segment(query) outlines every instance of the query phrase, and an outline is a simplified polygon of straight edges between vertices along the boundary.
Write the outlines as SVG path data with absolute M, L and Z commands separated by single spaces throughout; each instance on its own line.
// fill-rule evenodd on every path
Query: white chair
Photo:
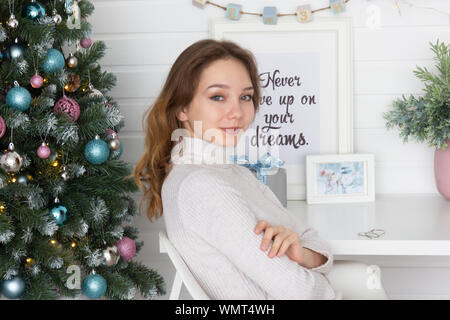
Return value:
M 376 266 L 369 266 L 363 263 L 352 261 L 334 261 L 333 268 L 327 276 L 333 288 L 341 292 L 344 300 L 386 300 L 388 297 L 382 285 L 379 270 Z M 168 238 L 166 230 L 159 231 L 160 248 L 160 252 L 168 254 L 176 269 L 175 278 L 171 290 L 169 300 L 178 300 L 182 285 L 184 283 L 188 291 L 194 300 L 211 300 L 198 283 L 184 261 Z
M 168 254 L 171 260 L 174 265 L 176 270 L 175 277 L 170 294 L 169 300 L 178 300 L 180 293 L 182 284 L 184 283 L 188 291 L 194 300 L 211 300 L 208 296 L 203 290 L 194 277 L 186 264 L 176 249 L 170 241 L 167 235 L 166 230 L 162 230 L 159 232 L 160 248 L 160 252 L 164 252 Z

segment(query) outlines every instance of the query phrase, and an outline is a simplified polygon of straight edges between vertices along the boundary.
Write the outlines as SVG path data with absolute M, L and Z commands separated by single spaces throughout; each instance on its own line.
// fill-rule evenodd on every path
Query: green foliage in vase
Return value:
M 443 149 L 447 148 L 446 140 L 450 138 L 450 46 L 437 40 L 435 44 L 429 43 L 434 54 L 436 71 L 434 74 L 425 67 L 418 67 L 413 71 L 416 77 L 420 79 L 424 84 L 424 95 L 418 97 L 402 95 L 402 99 L 396 99 L 392 104 L 392 110 L 382 114 L 385 120 L 387 129 L 397 128 L 404 144 L 410 137 L 418 142 L 427 142 L 429 146 Z

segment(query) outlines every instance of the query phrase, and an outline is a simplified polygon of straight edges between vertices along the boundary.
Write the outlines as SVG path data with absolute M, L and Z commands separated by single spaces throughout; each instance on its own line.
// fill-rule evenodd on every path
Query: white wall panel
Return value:
M 420 95 L 424 85 L 414 76 L 413 71 L 418 65 L 433 70 L 433 56 L 428 43 L 440 39 L 449 43 L 450 37 L 449 17 L 434 10 L 414 8 L 400 4 L 401 16 L 391 0 L 364 1 L 351 0 L 343 16 L 353 16 L 354 56 L 354 152 L 375 153 L 375 181 L 377 193 L 437 193 L 434 180 L 433 156 L 435 151 L 426 145 L 412 142 L 403 145 L 396 130 L 387 131 L 382 114 L 390 109 L 393 100 L 409 94 Z M 186 47 L 198 40 L 208 37 L 208 19 L 224 16 L 224 11 L 209 5 L 203 10 L 192 5 L 190 0 L 103 0 L 93 2 L 96 9 L 94 14 L 89 20 L 93 26 L 92 39 L 106 42 L 108 50 L 100 65 L 117 76 L 117 86 L 109 93 L 117 100 L 125 117 L 125 126 L 118 135 L 124 144 L 124 159 L 134 165 L 143 153 L 144 135 L 142 131 L 142 116 L 156 98 L 175 59 Z M 393 258 L 374 257 L 372 262 L 380 265 L 385 273 L 386 287 L 395 298 L 450 297 L 450 289 L 440 286 L 438 277 L 448 277 L 450 262 L 446 262 L 439 268 L 431 261 L 417 267 L 420 259 L 415 259 L 415 264 L 405 260 L 393 263 Z M 166 254 L 159 254 L 157 232 L 165 226 L 162 218 L 151 224 L 144 216 L 135 218 L 133 223 L 141 229 L 141 239 L 147 243 L 138 258 L 159 271 L 165 278 L 170 289 L 175 271 Z M 261 12 L 265 5 L 277 5 L 280 13 L 292 13 L 300 3 L 296 1 L 241 0 L 244 11 Z M 418 7 L 433 7 L 444 12 L 450 12 L 450 0 L 408 0 Z M 370 8 L 379 10 L 379 29 L 367 28 Z M 329 5 L 327 0 L 311 1 L 313 9 Z M 322 11 L 315 16 L 331 16 L 330 11 Z M 190 299 L 183 287 L 182 298 Z M 219 4 L 225 5 L 229 2 L 217 0 Z M 368 257 L 360 257 L 364 261 L 368 262 Z M 425 273 L 431 276 L 422 277 Z

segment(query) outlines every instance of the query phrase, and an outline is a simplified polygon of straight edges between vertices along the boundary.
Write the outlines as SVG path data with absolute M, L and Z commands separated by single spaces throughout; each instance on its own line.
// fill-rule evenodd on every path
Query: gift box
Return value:
M 274 174 L 266 175 L 266 184 L 277 197 L 280 201 L 284 207 L 287 207 L 287 182 L 286 169 L 282 168 L 276 168 L 278 169 L 276 174 Z M 254 174 L 256 178 L 257 176 L 257 172 L 252 171 Z
M 281 167 L 284 165 L 284 161 L 272 156 L 268 152 L 260 158 L 257 162 L 253 163 L 249 161 L 247 156 L 233 156 L 232 159 L 234 162 L 247 168 L 254 174 L 256 178 L 269 187 L 279 200 L 284 207 L 287 207 L 287 180 L 286 169 Z

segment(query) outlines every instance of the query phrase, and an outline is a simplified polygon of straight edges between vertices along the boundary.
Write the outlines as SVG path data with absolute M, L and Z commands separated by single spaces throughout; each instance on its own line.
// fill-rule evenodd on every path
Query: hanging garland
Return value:
M 241 10 L 242 6 L 238 4 L 230 3 L 226 6 L 222 6 L 211 1 L 203 0 L 192 0 L 193 5 L 203 9 L 208 4 L 215 6 L 226 11 L 225 15 L 228 19 L 235 20 L 239 20 L 242 14 L 261 16 L 264 24 L 271 24 L 273 25 L 277 23 L 277 18 L 284 16 L 297 16 L 297 20 L 302 23 L 312 21 L 312 14 L 321 11 L 330 9 L 335 14 L 344 13 L 346 4 L 349 0 L 329 0 L 330 5 L 328 6 L 313 10 L 309 4 L 298 6 L 296 13 L 290 13 L 282 14 L 277 12 L 277 8 L 274 6 L 265 6 L 262 13 L 248 12 Z
M 277 9 L 275 6 L 265 7 L 264 6 L 263 13 L 251 12 L 242 11 L 242 6 L 238 4 L 230 3 L 225 6 L 217 4 L 211 1 L 203 0 L 192 0 L 193 5 L 203 8 L 208 4 L 226 11 L 225 15 L 228 19 L 235 20 L 239 20 L 242 14 L 261 16 L 264 24 L 277 24 L 277 17 L 288 16 L 297 16 L 297 20 L 302 23 L 312 21 L 312 15 L 317 12 L 330 9 L 334 14 L 338 14 L 344 12 L 346 8 L 346 3 L 351 0 L 329 0 L 330 5 L 328 6 L 312 10 L 310 5 L 308 4 L 298 6 L 296 13 L 287 13 L 285 14 L 277 13 Z M 428 10 L 432 10 L 438 13 L 443 14 L 449 17 L 449 24 L 450 22 L 450 13 L 431 7 L 417 6 L 406 0 L 391 0 L 400 17 L 402 15 L 399 4 L 407 5 L 411 8 Z

